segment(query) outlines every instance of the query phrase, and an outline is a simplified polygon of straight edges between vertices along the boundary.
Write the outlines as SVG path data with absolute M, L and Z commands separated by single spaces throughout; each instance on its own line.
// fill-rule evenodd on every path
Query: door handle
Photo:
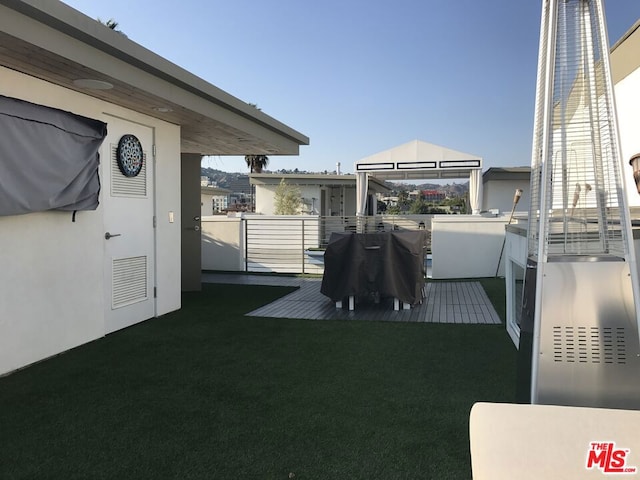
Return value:
M 109 238 L 121 236 L 121 234 L 111 234 L 110 232 L 106 232 L 104 237 L 105 237 L 106 241 L 107 240 L 111 239 Z

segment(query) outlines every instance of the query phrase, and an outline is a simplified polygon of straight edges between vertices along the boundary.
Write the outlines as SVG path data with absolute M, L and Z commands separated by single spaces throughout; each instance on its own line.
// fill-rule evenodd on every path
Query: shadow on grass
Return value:
M 288 320 L 247 317 L 242 315 L 293 290 L 285 287 L 206 285 L 202 293 L 184 294 L 183 310 L 137 325 L 0 379 L 0 479 L 14 478 L 285 479 L 293 472 L 296 479 L 471 479 L 468 439 L 468 414 L 476 401 L 515 401 L 515 350 L 502 326 Z

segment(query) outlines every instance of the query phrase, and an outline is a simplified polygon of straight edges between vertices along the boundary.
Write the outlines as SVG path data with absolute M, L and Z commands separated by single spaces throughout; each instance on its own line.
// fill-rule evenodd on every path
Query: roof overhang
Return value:
M 462 178 L 470 176 L 471 171 L 482 170 L 482 158 L 477 156 L 453 150 L 418 140 L 410 142 L 359 160 L 355 164 L 355 171 L 359 173 L 368 172 L 380 179 L 393 180 Z
M 217 187 L 201 186 L 201 194 L 215 196 L 225 196 L 230 194 L 231 192 L 232 191 L 224 188 Z
M 114 31 L 57 0 L 0 0 L 0 65 L 82 93 L 181 126 L 181 152 L 205 155 L 240 155 L 255 154 L 278 155 L 298 155 L 300 145 L 307 145 L 310 141 L 307 137 L 262 112 L 256 108 L 232 96 Z M 80 79 L 90 79 L 110 83 L 114 87 L 107 90 L 87 89 L 72 83 Z
M 511 181 L 529 181 L 531 174 L 531 167 L 509 167 L 505 168 L 493 167 L 483 173 L 483 182 L 508 180 Z
M 634 24 L 614 45 L 610 51 L 611 74 L 614 85 L 621 81 L 636 70 L 640 65 L 640 18 Z

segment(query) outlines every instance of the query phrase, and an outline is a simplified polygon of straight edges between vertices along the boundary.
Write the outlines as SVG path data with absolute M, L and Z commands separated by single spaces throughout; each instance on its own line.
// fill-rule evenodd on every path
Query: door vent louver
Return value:
M 143 163 L 140 173 L 134 177 L 128 177 L 122 174 L 118 166 L 117 157 L 117 144 L 111 144 L 111 195 L 116 197 L 120 196 L 129 197 L 141 197 L 145 198 L 147 195 L 147 170 L 146 166 L 147 160 L 147 156 L 145 152 L 143 155 Z
M 122 258 L 113 260 L 112 275 L 112 308 L 117 308 L 148 299 L 147 259 L 146 255 L 137 257 Z

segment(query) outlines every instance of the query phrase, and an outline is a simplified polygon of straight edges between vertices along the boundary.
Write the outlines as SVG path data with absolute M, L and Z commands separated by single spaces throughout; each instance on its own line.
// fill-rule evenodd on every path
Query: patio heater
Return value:
M 640 353 L 638 331 L 638 277 L 631 226 L 627 208 L 608 52 L 608 45 L 602 0 L 543 0 L 533 142 L 527 261 L 524 289 L 518 371 L 518 401 L 530 403 L 640 409 Z

